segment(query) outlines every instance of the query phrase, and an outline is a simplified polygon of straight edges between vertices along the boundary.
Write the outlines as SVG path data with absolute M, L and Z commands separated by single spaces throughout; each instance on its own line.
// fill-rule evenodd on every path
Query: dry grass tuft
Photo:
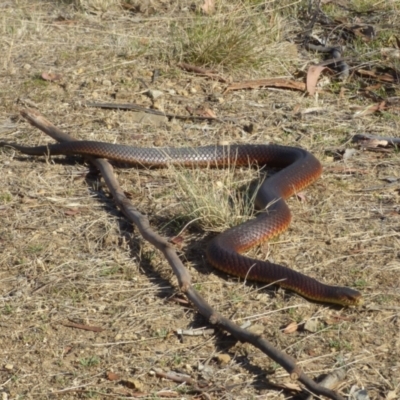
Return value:
M 215 14 L 206 16 L 200 14 L 193 18 L 171 24 L 171 31 L 174 43 L 173 54 L 180 60 L 198 65 L 210 67 L 217 67 L 227 70 L 258 70 L 265 69 L 266 65 L 278 59 L 285 63 L 290 57 L 283 44 L 282 39 L 287 29 L 284 19 L 279 13 L 272 11 L 266 13 L 258 12 L 250 5 L 240 2 L 232 3 L 228 6 L 221 1 L 219 9 Z
M 182 210 L 182 217 L 189 220 L 189 224 L 196 223 L 203 231 L 221 232 L 233 226 L 235 226 L 249 219 L 254 211 L 254 199 L 260 184 L 260 179 L 257 180 L 258 184 L 254 181 L 255 176 L 254 171 L 250 168 L 238 171 L 234 165 L 227 165 L 223 172 L 217 169 L 212 168 L 204 169 L 195 168 L 189 169 L 185 168 L 171 167 L 172 171 L 171 176 L 175 176 L 177 187 L 176 194 Z M 259 170 L 255 173 L 259 176 Z

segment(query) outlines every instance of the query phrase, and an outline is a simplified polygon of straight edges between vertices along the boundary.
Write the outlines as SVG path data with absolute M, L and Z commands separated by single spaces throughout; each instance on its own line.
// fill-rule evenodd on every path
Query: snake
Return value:
M 302 148 L 268 144 L 241 144 L 206 146 L 193 148 L 189 147 L 144 148 L 104 142 L 83 140 L 52 144 L 45 146 L 29 147 L 7 143 L 1 143 L 28 155 L 77 155 L 98 157 L 129 165 L 149 168 L 166 166 L 172 164 L 184 166 L 221 167 L 229 165 L 242 166 L 256 165 L 260 167 L 266 166 L 280 169 L 262 182 L 255 197 L 255 206 L 259 211 L 255 217 L 229 229 L 212 238 L 207 248 L 207 258 L 211 265 L 224 272 L 248 280 L 278 285 L 313 301 L 336 304 L 343 306 L 356 306 L 362 304 L 362 294 L 356 290 L 348 287 L 328 285 L 290 268 L 265 260 L 257 260 L 242 254 L 251 248 L 287 230 L 291 220 L 291 212 L 285 200 L 311 184 L 319 178 L 322 172 L 321 163 L 314 155 Z

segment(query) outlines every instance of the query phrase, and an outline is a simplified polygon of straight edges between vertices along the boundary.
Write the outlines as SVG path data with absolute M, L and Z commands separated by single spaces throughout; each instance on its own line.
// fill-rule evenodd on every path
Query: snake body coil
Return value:
M 248 145 L 210 146 L 194 148 L 140 148 L 93 141 L 71 141 L 47 146 L 27 147 L 12 144 L 10 146 L 26 154 L 37 155 L 71 155 L 78 154 L 104 158 L 133 165 L 149 167 L 162 167 L 170 163 L 182 165 L 217 166 L 231 165 L 246 166 L 256 163 L 260 167 L 265 165 L 282 168 L 281 170 L 263 182 L 256 196 L 256 207 L 263 211 L 255 218 L 228 230 L 212 239 L 208 247 L 207 256 L 210 263 L 220 270 L 246 279 L 277 284 L 312 300 L 347 305 L 356 305 L 362 302 L 361 296 L 358 291 L 345 287 L 329 286 L 286 267 L 265 261 L 260 261 L 238 254 L 284 231 L 289 225 L 291 218 L 290 210 L 284 200 L 313 182 L 320 176 L 322 169 L 320 162 L 311 154 L 304 149 L 274 145 Z

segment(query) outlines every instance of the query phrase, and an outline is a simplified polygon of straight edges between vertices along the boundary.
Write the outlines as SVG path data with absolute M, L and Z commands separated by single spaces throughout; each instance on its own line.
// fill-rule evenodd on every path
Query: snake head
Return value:
M 346 287 L 336 287 L 335 290 L 335 297 L 337 300 L 337 304 L 339 304 L 345 306 L 359 306 L 363 304 L 363 299 L 361 293 L 356 290 Z

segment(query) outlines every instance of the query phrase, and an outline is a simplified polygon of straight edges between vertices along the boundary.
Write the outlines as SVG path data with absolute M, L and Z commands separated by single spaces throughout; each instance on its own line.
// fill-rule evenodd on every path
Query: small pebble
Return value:
M 217 362 L 221 365 L 225 365 L 229 363 L 231 359 L 231 357 L 227 354 L 218 354 L 216 357 Z
M 304 328 L 306 331 L 314 333 L 318 331 L 319 325 L 319 321 L 315 319 L 308 319 L 304 325 Z
M 158 90 L 148 90 L 148 92 L 147 92 L 150 98 L 154 100 L 158 99 L 159 97 L 163 96 L 164 93 L 162 91 Z

